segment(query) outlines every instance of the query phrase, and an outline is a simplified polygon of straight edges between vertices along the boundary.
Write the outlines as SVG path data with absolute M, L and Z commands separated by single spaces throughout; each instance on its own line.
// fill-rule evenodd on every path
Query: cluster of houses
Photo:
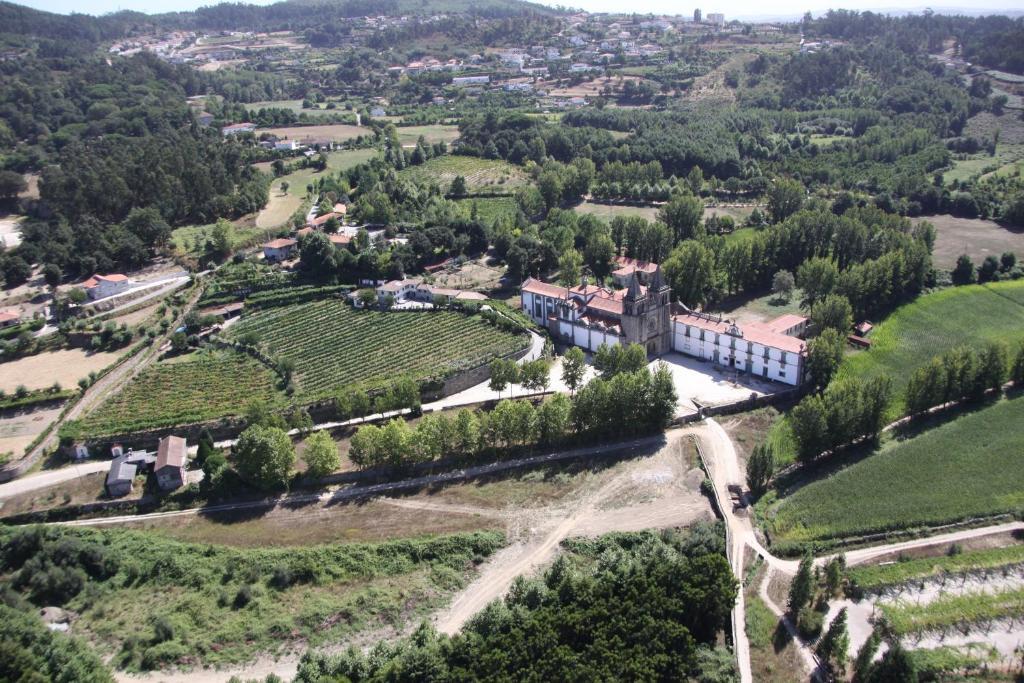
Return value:
M 733 371 L 796 386 L 803 381 L 807 342 L 800 338 L 806 332 L 808 320 L 802 316 L 786 315 L 765 323 L 738 324 L 718 316 L 696 311 L 670 301 L 670 289 L 657 264 L 618 257 L 613 277 L 615 288 L 609 288 L 588 284 L 585 280 L 578 286 L 566 287 L 532 278 L 526 279 L 521 288 L 522 309 L 536 322 L 547 328 L 555 339 L 593 351 L 602 345 L 642 344 L 651 356 L 660 356 L 673 351 L 705 360 Z
M 110 451 L 112 458 L 105 483 L 105 488 L 108 496 L 114 498 L 129 495 L 133 490 L 135 479 L 144 472 L 152 471 L 156 484 L 160 491 L 167 492 L 172 491 L 184 485 L 188 479 L 186 469 L 188 460 L 187 443 L 184 438 L 176 436 L 168 436 L 161 439 L 155 452 L 127 450 L 120 444 L 112 444 Z M 90 456 L 89 446 L 81 441 L 71 446 L 71 459 L 82 460 Z
M 481 302 L 487 300 L 486 296 L 480 293 L 452 288 L 440 287 L 427 283 L 418 278 L 406 278 L 408 279 L 388 281 L 378 285 L 375 289 L 378 302 L 381 306 L 406 304 L 410 302 L 433 304 L 440 296 L 447 306 L 456 301 L 462 302 L 473 301 Z M 358 292 L 352 292 L 349 297 L 354 306 L 362 307 Z

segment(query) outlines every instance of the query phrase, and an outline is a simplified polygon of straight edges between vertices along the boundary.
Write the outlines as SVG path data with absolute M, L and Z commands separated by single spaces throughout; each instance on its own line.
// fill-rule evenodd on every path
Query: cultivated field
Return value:
M 496 218 L 514 217 L 518 209 L 515 199 L 511 197 L 482 197 L 457 200 L 458 205 L 470 216 L 475 204 L 479 220 L 488 225 L 492 225 Z
M 206 243 L 215 224 L 211 224 L 186 226 L 173 230 L 171 240 L 177 253 L 184 255 L 198 256 L 202 254 Z M 232 250 L 256 243 L 270 236 L 268 229 L 273 226 L 261 226 L 259 218 L 251 214 L 230 223 L 229 240 Z M 272 197 L 280 194 L 279 190 L 275 185 L 270 192 Z
M 653 221 L 657 218 L 659 207 L 649 206 L 642 206 L 620 205 L 597 203 L 586 201 L 575 207 L 576 212 L 594 215 L 604 220 L 608 221 L 617 216 L 639 216 L 644 218 L 649 221 Z
M 257 134 L 268 133 L 284 139 L 296 140 L 300 142 L 312 140 L 323 140 L 327 139 L 337 142 L 341 142 L 364 135 L 372 135 L 371 129 L 353 125 L 343 124 L 324 124 L 311 126 L 297 126 L 274 128 L 258 129 Z
M 459 137 L 458 127 L 454 125 L 447 125 L 435 124 L 433 125 L 407 126 L 397 127 L 397 132 L 400 143 L 405 147 L 414 147 L 421 135 L 431 144 L 441 142 L 450 144 Z
M 330 395 L 343 387 L 353 385 L 381 385 L 405 374 L 416 378 L 440 377 L 461 369 L 467 369 L 526 346 L 528 338 L 501 331 L 477 317 L 469 317 L 453 312 L 392 311 L 356 311 L 339 298 L 263 310 L 245 317 L 231 328 L 233 336 L 255 332 L 265 350 L 272 356 L 292 359 L 295 363 L 295 376 L 301 397 L 312 398 Z
M 284 398 L 277 389 L 278 377 L 262 364 L 246 355 L 232 352 L 210 353 L 197 353 L 190 357 L 177 359 L 173 362 L 162 362 L 145 369 L 122 390 L 83 419 L 83 428 L 88 435 L 120 434 L 158 427 L 186 424 L 243 413 L 251 402 L 260 401 L 273 405 Z
M 400 176 L 426 183 L 434 182 L 446 190 L 457 176 L 464 176 L 468 192 L 510 192 L 529 182 L 522 168 L 501 160 L 492 160 L 460 155 L 447 155 L 440 157 L 436 157 L 418 166 L 410 166 L 400 172 Z
M 969 341 L 975 345 L 988 340 L 1015 342 L 1024 337 L 1024 281 L 1009 281 L 992 284 L 950 288 L 929 294 L 899 308 L 874 329 L 870 336 L 872 348 L 849 356 L 840 367 L 839 377 L 858 376 L 863 378 L 885 375 L 892 379 L 895 400 L 891 410 L 894 416 L 902 415 L 902 394 L 911 373 L 933 357 Z
M 1024 432 L 1019 428 L 1024 417 L 1024 397 L 1019 396 L 961 416 L 910 439 L 888 443 L 876 453 L 827 478 L 808 484 L 766 510 L 765 518 L 774 544 L 784 546 L 924 526 L 933 526 L 979 516 L 1024 512 L 1024 467 L 1020 467 L 1020 454 L 1024 452 Z
M 921 217 L 936 226 L 937 235 L 933 251 L 933 261 L 938 269 L 952 269 L 961 253 L 969 255 L 976 265 L 980 265 L 986 256 L 993 255 L 998 258 L 1003 252 L 1012 251 L 1024 259 L 1024 229 L 1005 227 L 991 220 L 980 219 L 958 218 L 947 214 Z
M 0 364 L 0 390 L 11 394 L 21 385 L 31 390 L 47 388 L 58 382 L 65 389 L 74 388 L 79 380 L 86 377 L 92 372 L 99 372 L 114 362 L 124 352 L 90 352 L 80 349 L 63 349 L 29 356 Z

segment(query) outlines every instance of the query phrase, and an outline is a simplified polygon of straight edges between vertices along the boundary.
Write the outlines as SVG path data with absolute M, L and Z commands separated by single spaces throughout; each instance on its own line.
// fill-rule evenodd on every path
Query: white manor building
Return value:
M 669 290 L 657 265 L 620 258 L 613 279 L 623 289 L 609 289 L 583 283 L 579 286 L 568 288 L 531 278 L 522 283 L 521 307 L 534 321 L 548 329 L 556 339 L 595 352 L 601 344 L 613 345 L 639 343 L 654 357 L 673 351 L 703 359 L 738 372 L 795 386 L 803 381 L 807 342 L 799 338 L 806 331 L 808 320 L 802 316 L 785 315 L 765 323 L 751 323 L 740 326 L 719 316 L 693 311 L 683 306 L 670 304 Z

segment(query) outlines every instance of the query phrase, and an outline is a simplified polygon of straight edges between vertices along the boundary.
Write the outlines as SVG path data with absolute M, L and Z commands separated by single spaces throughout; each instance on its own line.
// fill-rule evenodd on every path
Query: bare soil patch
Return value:
M 9 393 L 15 391 L 21 384 L 31 390 L 48 388 L 56 382 L 64 388 L 73 388 L 80 379 L 88 376 L 90 372 L 98 372 L 110 365 L 120 356 L 121 352 L 89 352 L 79 349 L 64 349 L 30 356 L 0 364 L 0 389 Z
M 327 124 L 312 126 L 298 126 L 263 129 L 258 129 L 257 134 L 268 133 L 284 139 L 292 139 L 300 142 L 312 140 L 320 140 L 329 139 L 335 141 L 343 141 L 355 138 L 359 136 L 372 134 L 371 130 L 367 128 L 345 124 Z
M 11 452 L 15 458 L 21 455 L 33 440 L 51 423 L 57 418 L 61 410 L 61 405 L 52 407 L 27 411 L 8 415 L 0 419 L 0 454 Z
M 933 252 L 933 257 L 936 267 L 951 269 L 961 254 L 968 254 L 977 265 L 989 255 L 1000 256 L 1003 252 L 1011 251 L 1024 256 L 1024 229 L 1007 227 L 993 221 L 981 219 L 959 218 L 946 214 L 920 217 L 936 226 L 937 236 Z
M 7 516 L 67 506 L 96 502 L 105 496 L 105 472 L 99 472 L 84 475 L 61 483 L 43 490 L 27 492 L 15 495 L 0 501 L 0 516 Z M 136 482 L 133 492 L 120 500 L 136 499 L 142 496 L 144 479 L 140 477 Z
M 553 97 L 595 97 L 601 94 L 606 88 L 616 93 L 622 90 L 626 81 L 632 81 L 638 83 L 647 80 L 639 76 L 626 76 L 618 75 L 609 77 L 602 76 L 571 86 L 550 89 L 549 95 Z

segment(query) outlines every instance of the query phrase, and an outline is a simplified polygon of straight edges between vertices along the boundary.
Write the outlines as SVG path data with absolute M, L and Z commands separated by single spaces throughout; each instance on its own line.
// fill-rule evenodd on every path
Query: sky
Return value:
M 1022 8 L 1022 0 L 983 0 L 975 5 L 965 0 L 942 0 L 930 3 L 925 0 L 842 0 L 830 2 L 826 0 L 776 0 L 768 4 L 760 0 L 699 0 L 691 0 L 693 4 L 684 5 L 676 0 L 560 0 L 539 0 L 548 4 L 563 4 L 591 11 L 606 12 L 627 11 L 643 13 L 692 15 L 693 9 L 699 5 L 704 13 L 723 12 L 727 20 L 735 18 L 784 18 L 801 16 L 806 10 L 818 15 L 830 7 L 891 12 L 922 11 L 926 6 L 940 12 L 945 8 L 973 14 L 1014 10 L 1018 14 Z M 73 12 L 100 14 L 122 10 L 131 10 L 153 13 L 181 10 L 190 10 L 205 5 L 216 4 L 217 0 L 21 0 L 20 4 L 48 11 L 67 14 Z M 246 0 L 252 4 L 268 4 L 274 0 Z

